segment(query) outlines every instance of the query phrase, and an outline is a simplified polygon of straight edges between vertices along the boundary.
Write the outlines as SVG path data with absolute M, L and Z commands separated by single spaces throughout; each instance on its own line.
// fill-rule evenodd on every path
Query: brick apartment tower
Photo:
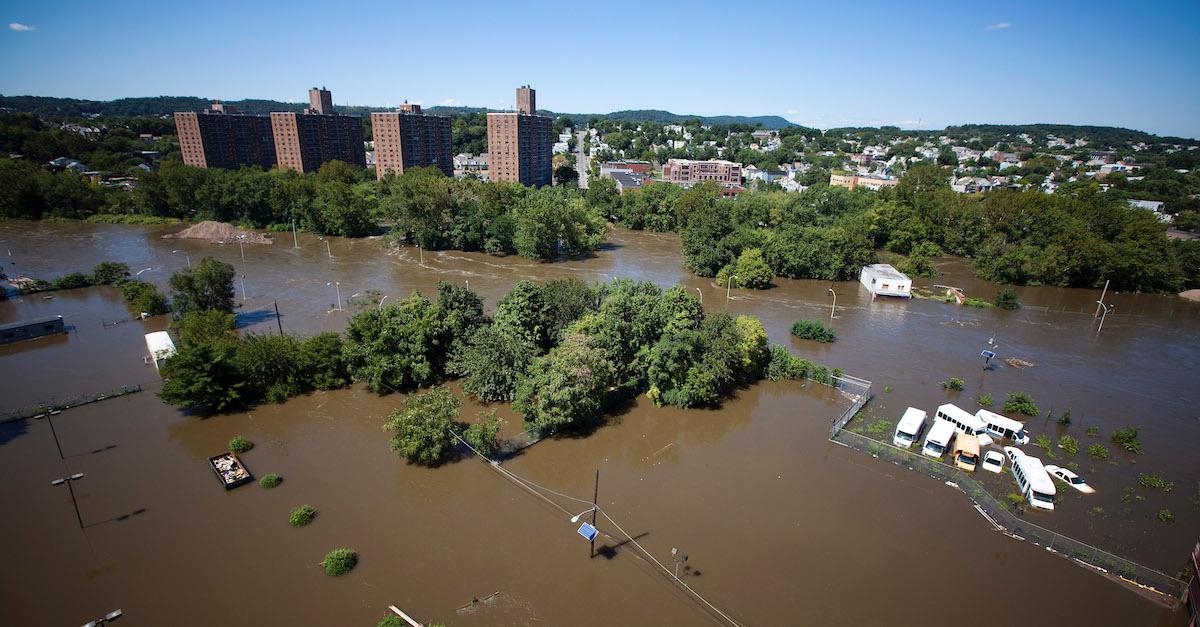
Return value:
M 238 114 L 233 106 L 215 101 L 208 110 L 197 112 L 175 112 L 174 118 L 184 163 L 192 167 L 233 169 L 246 165 L 254 165 L 268 170 L 276 164 L 276 152 L 270 117 L 263 115 Z
M 430 166 L 437 167 L 448 176 L 453 176 L 453 165 L 450 117 L 425 115 L 419 105 L 405 103 L 392 112 L 374 112 L 371 116 L 375 152 L 377 180 L 390 173 L 400 175 L 408 168 Z
M 489 159 L 488 168 L 489 178 L 494 181 L 515 181 L 527 186 L 548 185 L 552 183 L 553 120 L 549 117 L 536 115 L 536 91 L 528 86 L 522 86 L 516 90 L 517 100 L 517 112 L 487 113 Z
M 279 167 L 304 172 L 316 171 L 323 164 L 332 160 L 339 160 L 365 168 L 365 151 L 363 147 L 361 119 L 357 116 L 343 116 L 334 111 L 330 90 L 314 88 L 309 91 L 310 107 L 302 113 L 288 112 L 271 112 L 270 119 Z

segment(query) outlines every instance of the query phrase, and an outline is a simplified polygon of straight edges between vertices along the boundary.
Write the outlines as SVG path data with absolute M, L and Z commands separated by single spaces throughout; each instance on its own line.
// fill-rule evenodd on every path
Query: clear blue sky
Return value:
M 0 93 L 107 99 L 127 96 L 188 95 L 225 99 L 256 98 L 302 101 L 310 85 L 328 85 L 337 104 L 388 105 L 403 101 L 511 108 L 516 85 L 530 82 L 538 91 L 539 107 L 562 112 L 604 112 L 653 107 L 688 114 L 774 114 L 815 127 L 891 124 L 929 128 L 967 122 L 1053 122 L 1123 126 L 1163 134 L 1200 138 L 1200 2 L 1069 2 L 905 3 L 698 2 L 680 3 L 525 2 L 510 8 L 499 2 L 439 1 L 368 3 L 340 2 L 20 2 L 0 0 L 5 28 L 0 36 Z

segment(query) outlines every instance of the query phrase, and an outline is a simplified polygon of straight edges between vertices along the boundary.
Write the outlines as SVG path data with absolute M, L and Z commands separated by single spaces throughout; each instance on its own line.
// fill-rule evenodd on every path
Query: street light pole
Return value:
M 90 621 L 81 627 L 98 627 L 119 619 L 123 614 L 123 610 L 117 609 L 97 619 Z
M 241 277 L 242 301 L 244 302 L 246 299 L 245 277 L 245 275 L 241 273 Z
M 337 306 L 336 310 L 340 311 L 342 310 L 340 296 L 340 282 L 327 282 L 327 286 L 335 286 L 337 297 Z
M 76 498 L 73 491 L 72 482 L 84 477 L 84 473 L 77 473 L 70 476 L 51 481 L 51 485 L 61 485 L 65 483 L 67 485 L 72 501 L 81 531 L 84 527 Z
M 699 287 L 694 288 L 696 289 L 699 295 L 700 303 L 703 304 L 703 293 Z
M 181 250 L 172 250 L 172 253 L 176 254 L 181 253 L 185 254 L 185 257 L 187 261 L 187 265 L 189 269 L 192 267 L 190 259 L 190 254 L 185 251 Z
M 597 467 L 595 475 L 594 493 L 592 515 L 592 519 L 591 523 L 594 528 L 597 520 L 598 498 L 599 469 Z M 589 559 L 594 558 L 594 551 L 595 537 L 594 535 L 590 541 L 589 555 Z
M 294 248 L 299 249 L 298 243 L 298 239 L 295 221 L 293 217 L 292 222 L 294 241 Z
M 831 309 L 831 321 L 835 319 L 836 303 L 836 293 L 831 286 L 828 290 L 833 296 L 833 303 Z
M 1100 322 L 1099 326 L 1097 330 L 1097 335 L 1101 332 L 1107 315 L 1109 313 L 1114 309 L 1115 309 L 1115 305 L 1110 306 L 1105 304 L 1101 301 L 1097 301 L 1102 309 L 1102 313 L 1100 318 Z
M 1109 284 L 1110 280 L 1106 279 L 1106 282 L 1101 295 L 1096 312 L 1095 311 L 1094 318 L 1099 316 L 1101 312 L 1101 308 L 1103 307 L 1103 300 L 1106 294 Z
M 329 240 L 325 237 L 321 236 L 319 239 L 325 242 L 327 246 L 327 254 L 330 259 L 334 258 L 332 256 L 330 244 Z
M 244 247 L 244 235 L 237 236 L 241 257 L 243 263 L 245 262 Z
M 389 295 L 384 295 L 381 299 L 378 305 L 378 309 L 381 311 L 384 302 Z
M 730 298 L 730 289 L 732 280 L 738 277 L 735 275 L 730 275 L 727 281 L 727 296 L 726 294 L 727 305 Z

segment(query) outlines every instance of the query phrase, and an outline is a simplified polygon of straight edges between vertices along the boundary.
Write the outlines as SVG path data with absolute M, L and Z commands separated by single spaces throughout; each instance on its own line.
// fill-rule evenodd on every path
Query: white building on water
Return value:
M 872 294 L 872 298 L 879 296 L 892 296 L 906 298 L 911 298 L 912 280 L 889 264 L 874 264 L 863 267 L 860 274 L 860 283 Z

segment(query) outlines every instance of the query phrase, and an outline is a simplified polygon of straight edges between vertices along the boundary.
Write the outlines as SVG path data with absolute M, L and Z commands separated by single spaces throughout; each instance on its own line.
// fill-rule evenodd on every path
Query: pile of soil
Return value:
M 261 234 L 251 231 L 242 230 L 230 224 L 213 221 L 202 221 L 177 233 L 164 235 L 163 238 L 172 239 L 201 239 L 219 243 L 235 243 L 240 237 L 245 243 L 256 244 L 272 244 L 273 240 Z

